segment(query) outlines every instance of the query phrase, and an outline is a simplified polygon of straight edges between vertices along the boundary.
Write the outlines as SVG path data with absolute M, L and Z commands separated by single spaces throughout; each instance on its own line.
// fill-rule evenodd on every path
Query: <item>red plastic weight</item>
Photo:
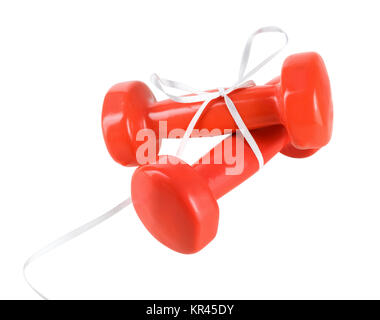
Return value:
M 137 168 L 132 178 L 131 192 L 133 205 L 140 219 L 151 234 L 164 245 L 178 252 L 188 254 L 197 252 L 206 246 L 215 236 L 217 232 L 219 216 L 218 199 L 254 174 L 259 168 L 258 162 L 249 145 L 244 141 L 244 155 L 242 171 L 239 175 L 226 175 L 226 168 L 231 166 L 224 161 L 220 164 L 215 164 L 215 151 L 217 147 L 210 151 L 198 164 L 191 166 L 173 156 L 166 156 L 173 163 L 176 159 L 179 164 L 159 164 L 161 163 L 150 164 Z M 289 144 L 289 138 L 284 126 L 278 125 L 251 131 L 261 151 L 265 163 Z M 233 134 L 228 138 L 234 147 L 238 139 L 244 139 L 241 135 Z M 209 164 L 201 164 L 208 159 L 212 159 Z M 218 147 L 223 149 L 226 144 L 222 142 Z
M 315 148 L 327 144 L 331 136 L 333 114 L 329 78 L 323 60 L 317 53 L 311 52 L 291 55 L 285 60 L 280 77 L 266 85 L 236 90 L 229 95 L 249 129 L 253 129 L 282 123 L 286 128 L 289 135 L 291 144 L 282 152 L 289 156 L 298 157 L 307 156 L 315 152 Z M 137 131 L 146 128 L 152 129 L 157 137 L 156 146 L 157 154 L 160 146 L 159 133 L 159 121 L 167 121 L 167 131 L 180 128 L 185 130 L 201 103 L 179 103 L 169 100 L 157 102 L 152 92 L 144 83 L 135 81 L 118 83 L 110 89 L 106 95 L 103 106 L 102 119 L 102 125 L 105 142 L 109 152 L 115 161 L 126 166 L 137 166 L 136 151 L 143 141 L 136 141 Z M 218 98 L 211 102 L 197 123 L 195 129 L 207 129 L 211 132 L 215 129 L 223 130 L 227 129 L 236 130 L 237 126 L 228 111 L 222 98 Z

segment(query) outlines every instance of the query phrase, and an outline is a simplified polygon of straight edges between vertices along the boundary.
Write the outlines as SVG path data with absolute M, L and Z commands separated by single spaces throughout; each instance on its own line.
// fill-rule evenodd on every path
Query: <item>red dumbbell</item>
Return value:
M 244 140 L 244 152 L 242 172 L 237 175 L 227 175 L 225 170 L 230 166 L 225 161 L 220 164 L 215 164 L 213 160 L 215 156 L 215 148 L 202 159 L 212 159 L 209 164 L 203 164 L 201 159 L 198 164 L 191 166 L 175 157 L 168 156 L 168 160 L 180 162 L 176 164 L 150 164 L 137 168 L 132 178 L 131 194 L 134 207 L 139 217 L 145 226 L 154 237 L 169 248 L 181 253 L 194 253 L 202 249 L 215 237 L 218 227 L 219 211 L 217 199 L 221 197 L 254 174 L 259 168 L 258 161 L 248 144 Z M 289 144 L 289 137 L 284 127 L 279 125 L 251 131 L 261 151 L 265 163 Z M 231 144 L 236 144 L 238 139 L 245 139 L 240 135 L 234 134 L 224 140 L 231 139 Z M 219 150 L 227 144 L 219 144 Z
M 239 89 L 229 94 L 249 130 L 277 124 L 283 124 L 288 132 L 291 144 L 283 152 L 289 156 L 302 157 L 313 153 L 316 145 L 322 146 L 328 143 L 331 136 L 332 126 L 332 102 L 328 75 L 322 58 L 315 52 L 291 55 L 284 62 L 280 78 L 266 85 Z M 200 106 L 201 102 L 189 103 L 180 103 L 169 100 L 157 102 L 151 91 L 144 83 L 135 81 L 120 83 L 112 87 L 107 94 L 104 101 L 102 116 L 102 125 L 105 142 L 109 152 L 115 161 L 126 166 L 137 166 L 136 151 L 144 142 L 135 140 L 138 131 L 145 128 L 152 129 L 156 136 L 156 149 L 158 153 L 160 143 L 159 136 L 159 121 L 166 121 L 168 131 L 179 128 L 185 129 Z M 226 108 L 223 98 L 218 98 L 211 102 L 197 123 L 195 129 L 222 130 L 229 129 L 236 130 L 237 126 Z

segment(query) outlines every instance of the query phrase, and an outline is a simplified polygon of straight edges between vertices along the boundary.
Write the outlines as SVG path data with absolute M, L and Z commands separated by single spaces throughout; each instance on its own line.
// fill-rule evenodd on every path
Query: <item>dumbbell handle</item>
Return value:
M 248 128 L 256 128 L 268 126 L 280 123 L 280 119 L 279 96 L 280 86 L 273 84 L 246 88 L 236 90 L 229 94 L 243 120 Z M 186 129 L 191 120 L 203 102 L 185 103 L 181 103 L 170 100 L 163 100 L 165 101 L 156 102 L 148 107 L 147 114 L 152 126 L 158 131 L 159 121 L 166 121 L 168 132 L 176 128 Z M 237 126 L 234 120 L 231 116 L 226 106 L 223 98 L 220 97 L 210 102 L 208 106 L 197 123 L 194 129 L 206 129 L 210 131 L 213 129 L 221 129 L 219 130 L 229 129 L 236 130 Z
M 215 160 L 218 156 L 215 154 L 222 148 L 224 153 L 225 146 L 232 146 L 232 153 L 236 150 L 235 146 L 239 139 L 245 139 L 240 135 L 234 134 L 227 138 L 214 148 L 207 154 L 200 159 L 193 167 L 207 182 L 212 192 L 216 199 L 221 197 L 243 182 L 259 170 L 259 165 L 256 157 L 247 142 L 244 140 L 244 154 L 238 154 L 237 157 L 244 157 L 242 172 L 237 175 L 227 175 L 226 172 L 227 167 L 231 169 L 233 165 L 227 164 L 223 156 L 221 164 L 216 164 Z M 262 153 L 265 163 L 271 159 L 277 153 L 290 141 L 284 126 L 279 125 L 269 127 L 253 130 L 251 132 Z M 209 164 L 203 164 L 207 162 L 208 160 Z

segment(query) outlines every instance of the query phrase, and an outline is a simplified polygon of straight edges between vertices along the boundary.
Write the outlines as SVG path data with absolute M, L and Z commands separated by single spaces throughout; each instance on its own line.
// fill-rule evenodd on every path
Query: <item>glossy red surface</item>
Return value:
M 249 145 L 244 140 L 243 136 L 234 134 L 226 139 L 198 161 L 193 167 L 195 171 L 205 178 L 216 199 L 218 199 L 233 189 L 246 180 L 259 170 L 259 165 L 257 159 Z M 264 159 L 265 164 L 276 154 L 289 144 L 289 139 L 284 127 L 279 125 L 259 129 L 251 130 L 253 136 L 259 147 Z M 225 156 L 232 151 L 232 155 L 236 157 L 236 164 L 225 160 L 226 156 L 222 159 L 222 162 L 218 164 L 218 149 L 222 151 Z M 230 175 L 226 174 L 226 169 L 231 169 L 235 167 L 242 169 L 239 174 Z M 240 153 L 236 155 L 236 143 L 241 142 L 243 149 Z
M 150 128 L 154 126 L 149 121 L 147 115 L 148 109 L 147 107 L 154 104 L 156 100 L 153 94 L 150 90 L 144 83 L 136 81 L 118 83 L 112 87 L 105 96 L 102 113 L 102 126 L 104 139 L 108 150 L 113 159 L 124 166 L 132 166 L 137 165 L 136 160 L 136 150 L 144 141 L 137 141 L 136 137 L 139 130 L 143 128 Z M 159 141 L 157 141 L 157 151 L 158 149 Z
M 295 148 L 303 150 L 317 148 L 324 146 L 329 142 L 332 133 L 333 113 L 333 107 L 329 80 L 326 68 L 322 59 L 318 54 L 310 52 L 292 55 L 286 59 L 283 65 L 281 75 L 281 92 L 283 107 L 281 108 L 282 112 L 282 123 L 286 126 L 292 144 Z
M 199 164 L 191 166 L 174 157 L 168 157 L 173 161 L 178 161 L 178 164 L 151 164 L 139 167 L 135 172 L 132 178 L 131 192 L 133 205 L 139 217 L 145 226 L 154 237 L 169 248 L 181 253 L 194 253 L 205 247 L 215 236 L 217 231 L 219 218 L 219 210 L 216 200 L 254 174 L 259 168 L 258 162 L 248 144 L 244 141 L 244 155 L 242 172 L 237 175 L 226 175 L 225 170 L 232 166 L 224 161 L 220 164 L 214 164 L 215 151 L 218 147 L 214 148 L 210 153 L 201 159 L 212 159 L 211 164 Z M 282 149 L 289 141 L 286 131 L 283 126 L 276 126 L 253 130 L 252 133 L 261 151 L 266 162 Z M 223 148 L 227 145 L 235 145 L 238 139 L 243 139 L 242 136 L 234 134 L 226 139 L 218 148 Z
M 281 77 L 275 79 L 266 85 L 237 90 L 229 95 L 249 129 L 259 128 L 276 124 L 283 124 L 289 132 L 290 142 L 294 148 L 288 148 L 288 155 L 298 157 L 309 153 L 309 150 L 291 153 L 295 149 L 317 149 L 327 144 L 331 136 L 333 114 L 329 80 L 322 58 L 317 54 L 312 52 L 292 55 L 285 60 L 282 70 Z M 141 129 L 152 129 L 158 138 L 158 121 L 167 121 L 167 130 L 178 129 L 186 129 L 188 124 L 202 103 L 177 103 L 171 100 L 157 102 L 148 87 L 140 82 L 125 82 L 113 86 L 105 97 L 102 116 L 102 125 L 104 137 L 107 147 L 113 159 L 123 165 L 130 166 L 138 165 L 136 154 L 137 147 L 143 142 L 136 142 L 136 134 Z M 211 102 L 197 124 L 196 129 L 226 129 L 235 130 L 236 126 L 221 97 Z M 159 146 L 159 141 L 157 140 L 157 153 Z M 154 154 L 151 160 L 156 159 Z
M 193 168 L 181 160 L 178 164 L 152 164 L 139 167 L 133 175 L 131 193 L 134 207 L 140 219 L 153 236 L 162 243 L 175 251 L 183 253 L 194 253 L 208 244 L 216 235 L 219 217 L 219 208 L 216 200 L 205 179 L 195 172 Z

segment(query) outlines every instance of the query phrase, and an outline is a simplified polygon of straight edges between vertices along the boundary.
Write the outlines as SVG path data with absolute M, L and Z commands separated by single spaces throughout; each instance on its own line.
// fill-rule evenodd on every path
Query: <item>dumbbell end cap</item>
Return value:
M 328 143 L 331 137 L 333 120 L 333 106 L 329 79 L 325 65 L 320 55 L 314 52 L 309 52 L 291 55 L 285 61 L 282 68 L 281 79 L 281 88 L 283 100 L 283 115 L 285 124 L 292 144 L 295 148 L 303 150 L 320 148 Z
M 131 194 L 134 207 L 143 224 L 153 236 L 163 244 L 175 251 L 186 254 L 198 252 L 208 244 L 215 236 L 217 232 L 219 217 L 219 210 L 217 202 L 206 182 L 192 167 L 175 157 L 169 156 L 162 156 L 158 158 L 160 163 L 150 164 L 139 167 L 135 172 L 132 178 Z
M 144 141 L 137 141 L 136 136 L 140 129 L 150 128 L 149 124 L 147 124 L 146 113 L 148 107 L 156 101 L 153 94 L 147 85 L 142 82 L 136 81 L 129 81 L 116 84 L 106 94 L 103 105 L 102 116 L 102 127 L 105 143 L 110 154 L 115 161 L 125 166 L 136 166 L 140 163 L 136 158 L 136 152 L 138 148 Z M 156 149 L 158 154 L 159 141 L 157 141 Z

